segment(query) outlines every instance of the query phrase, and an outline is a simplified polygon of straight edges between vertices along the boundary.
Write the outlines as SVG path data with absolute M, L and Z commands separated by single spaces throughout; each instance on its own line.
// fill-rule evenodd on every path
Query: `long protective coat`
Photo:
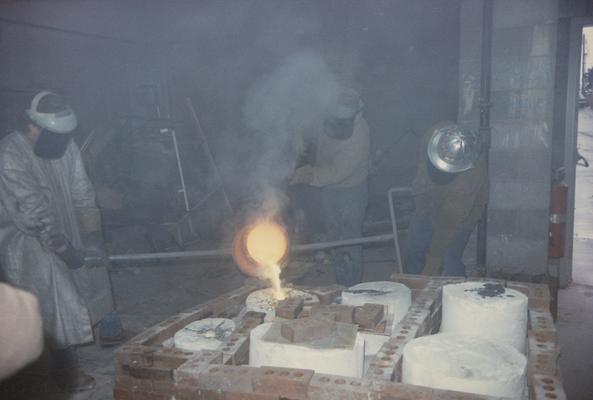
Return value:
M 442 122 L 429 129 L 421 142 L 417 173 L 412 185 L 417 213 L 430 213 L 432 225 L 432 240 L 428 254 L 437 257 L 442 257 L 450 243 L 460 231 L 469 229 L 473 230 L 480 218 L 488 199 L 488 176 L 486 166 L 486 158 L 482 153 L 474 168 L 451 176 L 451 181 L 446 183 L 438 183 L 431 179 L 428 169 L 430 165 L 427 152 L 428 143 L 432 133 L 441 126 L 448 126 L 452 122 Z
M 107 269 L 102 268 L 70 270 L 43 239 L 38 227 L 39 220 L 45 221 L 46 228 L 53 232 L 62 232 L 75 248 L 83 249 L 83 234 L 100 230 L 100 217 L 95 202 L 95 194 L 87 175 L 77 146 L 72 140 L 63 157 L 57 160 L 47 160 L 34 156 L 32 142 L 21 132 L 13 132 L 0 141 L 0 259 L 4 279 L 13 285 L 24 289 L 36 295 L 40 303 L 45 331 L 53 348 L 60 349 L 94 340 L 92 326 L 113 309 L 113 301 Z

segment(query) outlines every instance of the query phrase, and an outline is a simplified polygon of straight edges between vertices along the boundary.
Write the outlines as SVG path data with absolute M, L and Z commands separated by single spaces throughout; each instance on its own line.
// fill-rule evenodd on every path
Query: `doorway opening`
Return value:
M 578 116 L 577 120 L 576 151 L 575 158 L 576 166 L 575 177 L 573 251 L 572 270 L 572 280 L 576 283 L 593 285 L 593 268 L 591 268 L 591 260 L 593 260 L 593 26 L 583 26 L 580 56 L 579 75 L 579 84 L 577 108 Z

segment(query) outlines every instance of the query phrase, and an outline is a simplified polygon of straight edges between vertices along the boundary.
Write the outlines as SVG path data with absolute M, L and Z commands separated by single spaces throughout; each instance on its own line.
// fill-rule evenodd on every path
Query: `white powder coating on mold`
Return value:
M 403 353 L 402 382 L 421 386 L 515 399 L 522 399 L 526 386 L 526 373 L 527 361 L 526 357 L 511 346 L 490 341 L 481 337 L 442 333 L 434 335 L 421 337 L 413 340 L 406 345 Z
M 272 366 L 289 368 L 310 369 L 318 373 L 360 378 L 363 374 L 365 340 L 358 334 L 353 346 L 346 348 L 314 348 L 304 345 L 289 343 L 280 343 L 267 341 L 263 339 L 273 323 L 264 323 L 252 330 L 250 334 L 249 365 L 253 367 Z
M 376 356 L 380 349 L 390 338 L 388 335 L 375 332 L 362 331 L 357 334 L 365 340 L 365 356 L 364 371 L 366 372 Z
M 275 319 L 275 308 L 277 304 L 277 301 L 274 297 L 274 288 L 267 288 L 252 292 L 246 299 L 245 303 L 247 311 L 262 312 L 266 314 L 265 319 L 266 323 Z M 296 297 L 307 299 L 305 300 L 312 299 L 309 301 L 318 301 L 318 297 L 314 295 L 299 290 L 288 288 L 284 288 L 285 293 L 287 298 Z
M 191 351 L 210 350 L 214 350 L 218 348 L 226 338 L 230 336 L 235 328 L 235 324 L 232 320 L 223 318 L 206 318 L 206 319 L 195 321 L 189 324 L 182 329 L 176 332 L 173 338 L 174 347 Z
M 367 282 L 355 285 L 347 289 L 342 292 L 342 304 L 356 306 L 360 306 L 366 303 L 381 304 L 386 306 L 386 313 L 394 317 L 392 326 L 396 325 L 406 316 L 411 304 L 411 292 L 408 287 L 400 283 L 385 281 L 378 281 L 376 282 Z
M 484 282 L 466 282 L 462 283 L 443 286 L 442 322 L 440 331 L 444 333 L 454 333 L 478 336 L 494 341 L 507 344 L 512 346 L 524 354 L 526 349 L 527 322 L 528 316 L 528 298 L 518 291 L 506 288 L 500 284 Z

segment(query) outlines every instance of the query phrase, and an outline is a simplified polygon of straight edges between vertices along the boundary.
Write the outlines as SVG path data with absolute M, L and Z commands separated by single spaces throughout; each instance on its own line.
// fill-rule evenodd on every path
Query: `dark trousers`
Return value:
M 407 252 L 406 259 L 404 263 L 404 272 L 412 274 L 422 274 L 426 259 L 432 240 L 432 225 L 429 213 L 416 213 L 411 220 L 407 233 Z M 466 267 L 462 261 L 463 253 L 472 231 L 470 228 L 459 232 L 447 248 L 443 256 L 443 275 L 448 276 L 466 276 Z
M 322 188 L 321 195 L 324 223 L 326 231 L 326 239 L 332 241 L 362 237 L 363 224 L 368 200 L 368 191 L 366 182 L 361 185 L 349 188 Z M 363 255 L 361 246 L 335 248 L 331 252 L 332 263 L 335 270 L 337 283 L 349 287 L 361 282 L 363 274 Z

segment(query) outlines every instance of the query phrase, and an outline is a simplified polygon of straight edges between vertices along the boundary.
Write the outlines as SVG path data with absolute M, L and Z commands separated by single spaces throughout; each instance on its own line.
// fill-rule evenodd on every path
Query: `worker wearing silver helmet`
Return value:
M 54 362 L 52 374 L 60 386 L 71 391 L 91 389 L 95 379 L 79 370 L 76 346 L 93 340 L 93 327 L 98 324 L 99 337 L 107 344 L 121 343 L 121 323 L 114 309 L 111 288 L 106 269 L 99 211 L 95 203 L 95 193 L 85 171 L 78 147 L 72 139 L 72 133 L 77 126 L 77 118 L 72 109 L 57 95 L 43 90 L 34 97 L 20 128 L 0 140 L 0 260 L 3 276 L 11 284 L 35 294 L 40 302 L 46 337 L 51 348 Z M 85 256 L 95 257 L 95 262 L 85 262 Z
M 470 235 L 480 218 L 488 198 L 488 182 L 485 158 L 479 136 L 473 132 L 455 123 L 445 121 L 435 125 L 428 130 L 421 143 L 417 173 L 412 186 L 416 210 L 409 227 L 407 235 L 407 253 L 404 270 L 409 273 L 432 275 L 465 276 L 466 272 L 462 257 Z
M 323 120 L 323 134 L 319 134 L 314 165 L 305 165 L 295 170 L 290 184 L 305 184 L 321 188 L 321 196 L 324 222 L 328 241 L 355 238 L 362 236 L 362 226 L 368 201 L 367 182 L 369 167 L 369 156 L 370 138 L 368 125 L 362 114 L 363 104 L 359 96 L 353 89 L 343 89 Z M 362 248 L 357 246 L 332 250 L 332 263 L 335 269 L 337 282 L 345 286 L 351 286 L 362 281 L 363 269 Z

